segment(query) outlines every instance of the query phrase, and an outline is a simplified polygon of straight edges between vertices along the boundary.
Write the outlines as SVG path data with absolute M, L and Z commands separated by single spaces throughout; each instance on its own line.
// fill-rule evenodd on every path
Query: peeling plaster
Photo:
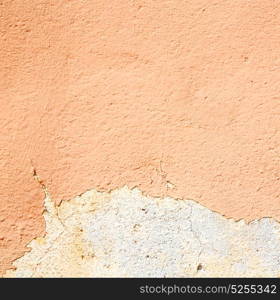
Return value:
M 53 201 L 47 196 L 45 200 L 45 206 L 46 236 L 34 239 L 29 245 L 31 251 L 13 263 L 17 270 L 7 272 L 5 277 L 154 277 L 178 277 L 280 277 L 280 224 L 271 218 L 263 218 L 247 224 L 242 220 L 237 222 L 226 218 L 210 210 L 191 200 L 177 200 L 170 198 L 159 198 L 145 197 L 138 188 L 131 190 L 125 187 L 107 194 L 91 190 L 69 201 L 63 201 L 60 206 L 55 206 Z
M 280 220 L 279 169 L 280 62 L 279 33 L 280 7 L 275 0 L 218 0 L 214 1 L 204 0 L 187 1 L 175 0 L 94 0 L 75 1 L 63 0 L 1 0 L 0 17 L 0 168 L 0 275 L 9 268 L 12 261 L 24 254 L 28 242 L 44 233 L 44 221 L 42 214 L 44 197 L 41 188 L 32 176 L 35 168 L 43 184 L 47 186 L 54 202 L 70 199 L 93 187 L 99 191 L 108 192 L 126 185 L 130 188 L 137 187 L 150 196 L 183 199 L 194 199 L 209 209 L 236 220 L 243 219 L 247 222 L 267 216 Z

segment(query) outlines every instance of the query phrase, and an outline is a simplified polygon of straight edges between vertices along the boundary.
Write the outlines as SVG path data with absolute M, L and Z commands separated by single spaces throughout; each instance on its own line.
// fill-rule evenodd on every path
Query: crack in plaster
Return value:
M 153 198 L 145 196 L 137 189 L 131 190 L 126 187 L 107 193 L 103 193 L 92 190 L 87 192 L 82 195 L 56 205 L 46 192 L 44 217 L 46 222 L 46 236 L 35 239 L 29 244 L 31 251 L 14 262 L 15 271 L 7 271 L 5 277 L 155 277 L 197 277 L 210 276 L 222 277 L 231 276 L 236 277 L 261 276 L 280 277 L 280 224 L 271 218 L 266 218 L 246 224 L 243 220 L 237 222 L 226 218 L 202 206 L 191 200 L 177 200 L 170 198 Z
M 190 228 L 191 232 L 195 235 L 194 236 L 199 243 L 200 247 L 199 252 L 197 256 L 197 270 L 198 272 L 198 267 L 201 265 L 199 261 L 200 259 L 200 257 L 203 251 L 203 248 L 202 243 L 199 237 L 199 236 L 193 228 L 192 219 L 193 208 L 191 205 L 189 218 L 190 222 Z

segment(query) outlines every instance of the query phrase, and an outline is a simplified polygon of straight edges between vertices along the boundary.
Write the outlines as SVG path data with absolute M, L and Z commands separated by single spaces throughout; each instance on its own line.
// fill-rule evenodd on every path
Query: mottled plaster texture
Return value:
M 177 199 L 191 199 L 229 219 L 250 221 L 265 217 L 280 220 L 279 172 L 280 78 L 280 6 L 277 0 L 197 0 L 193 1 L 169 0 L 83 0 L 0 0 L 0 7 L 0 189 L 0 275 L 11 266 L 11 262 L 25 253 L 27 243 L 44 233 L 45 225 L 43 216 L 44 198 L 42 187 L 47 187 L 51 198 L 57 204 L 92 189 L 107 192 L 127 185 L 130 189 L 137 187 L 146 195 L 163 198 L 167 196 Z M 264 227 L 272 221 L 263 220 Z
M 123 188 L 109 193 L 99 193 L 93 190 L 86 193 L 69 201 L 65 201 L 57 208 L 50 198 L 46 198 L 45 203 L 46 236 L 37 238 L 30 243 L 32 250 L 14 263 L 17 271 L 7 271 L 5 277 L 151 277 L 280 277 L 280 224 L 272 219 L 266 218 L 247 224 L 243 221 L 229 220 L 191 200 L 175 200 L 171 198 L 157 198 L 145 197 L 139 190 Z

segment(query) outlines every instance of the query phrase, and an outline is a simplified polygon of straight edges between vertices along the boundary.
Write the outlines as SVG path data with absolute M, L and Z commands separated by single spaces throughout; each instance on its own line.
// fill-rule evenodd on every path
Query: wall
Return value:
M 232 222 L 240 220 L 247 222 L 262 219 L 257 223 L 261 231 L 266 217 L 274 218 L 270 226 L 280 220 L 279 173 L 279 99 L 280 31 L 279 24 L 280 8 L 276 0 L 235 1 L 225 0 L 208 1 L 204 0 L 191 1 L 101 0 L 91 1 L 55 0 L 3 0 L 0 4 L 0 57 L 0 104 L 0 162 L 1 166 L 0 183 L 0 265 L 1 275 L 17 264 L 12 262 L 26 253 L 28 242 L 49 233 L 43 215 L 45 198 L 42 189 L 47 191 L 56 206 L 89 190 L 108 192 L 126 186 L 131 190 L 136 187 L 153 198 L 169 196 L 173 199 L 193 200 L 207 209 L 226 217 L 222 221 L 236 227 Z M 244 232 L 255 225 L 242 225 Z M 178 224 L 183 221 L 178 211 Z M 277 273 L 269 269 L 273 276 Z M 144 271 L 138 270 L 140 277 Z M 127 199 L 134 201 L 128 194 Z

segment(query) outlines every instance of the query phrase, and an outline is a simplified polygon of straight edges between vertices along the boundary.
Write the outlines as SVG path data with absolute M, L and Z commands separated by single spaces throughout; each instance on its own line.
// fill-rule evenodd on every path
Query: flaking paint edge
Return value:
M 46 235 L 35 239 L 28 245 L 32 250 L 14 262 L 15 271 L 6 271 L 5 277 L 140 277 L 144 276 L 151 277 L 179 276 L 188 277 L 280 277 L 280 224 L 271 218 L 263 218 L 246 224 L 244 220 L 236 221 L 224 217 L 191 200 L 176 200 L 172 198 L 154 198 L 146 196 L 138 189 L 131 189 L 124 187 L 108 193 L 92 190 L 70 200 L 62 202 L 57 206 L 46 192 L 44 218 L 46 222 Z

